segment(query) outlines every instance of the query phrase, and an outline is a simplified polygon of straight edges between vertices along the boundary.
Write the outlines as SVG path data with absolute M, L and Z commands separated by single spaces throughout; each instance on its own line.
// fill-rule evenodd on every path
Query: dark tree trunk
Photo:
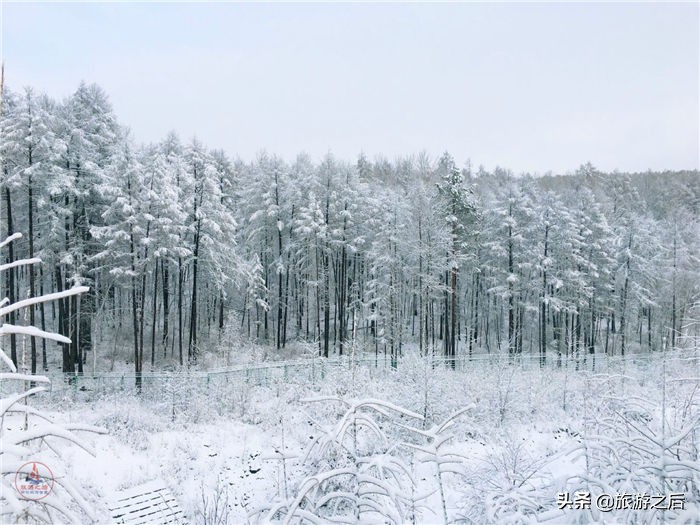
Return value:
M 135 277 L 131 277 L 131 281 L 132 291 L 131 296 L 132 322 L 134 334 L 133 342 L 134 348 L 134 358 L 135 384 L 137 393 L 141 393 L 142 384 L 141 369 L 140 365 L 141 361 L 139 347 L 138 329 L 139 325 L 138 320 L 138 310 L 137 285 Z M 132 268 L 134 266 L 132 261 Z
M 672 319 L 670 348 L 674 349 L 676 345 L 677 323 L 676 289 L 677 259 L 677 244 L 676 233 L 674 230 L 673 253 L 673 262 L 672 285 L 672 304 L 671 313 Z M 629 267 L 629 259 L 628 261 L 628 269 Z M 675 224 L 674 229 L 675 231 Z
M 277 322 L 275 343 L 278 350 L 282 347 L 282 339 L 283 317 L 284 308 L 283 303 L 283 272 L 278 267 L 278 280 L 277 309 Z M 278 255 L 281 264 L 282 258 L 282 231 L 277 227 Z
M 543 367 L 546 363 L 547 337 L 546 328 L 547 330 L 546 315 L 547 287 L 548 241 L 549 225 L 548 222 L 545 226 L 544 247 L 544 254 L 542 274 L 543 280 L 540 302 L 540 366 Z
M 338 313 L 337 317 L 339 324 L 338 335 L 339 355 L 343 355 L 346 328 L 345 325 L 346 305 L 347 283 L 347 251 L 345 243 L 345 232 L 343 235 L 343 244 L 341 252 L 340 267 L 339 275 L 340 281 L 338 304 Z
M 647 341 L 648 351 L 651 352 L 652 348 L 652 309 L 651 304 L 647 310 Z
M 445 273 L 444 277 L 445 281 L 444 304 L 443 308 L 442 323 L 444 327 L 444 337 L 443 339 L 444 353 L 446 360 L 449 360 L 450 352 L 450 294 L 448 290 L 450 290 L 450 273 L 448 269 Z
M 219 295 L 218 308 L 219 306 L 218 317 L 218 328 L 220 333 L 223 332 L 224 327 L 225 323 L 224 313 L 225 309 L 224 308 L 225 298 L 223 290 L 220 290 Z
M 33 187 L 31 174 L 29 175 L 27 185 L 28 198 L 27 202 L 28 210 L 29 258 L 34 258 L 34 215 L 33 210 L 34 206 L 33 199 Z M 36 337 L 30 337 L 31 353 L 31 372 L 34 376 L 37 371 L 37 356 Z M 35 276 L 35 270 L 34 265 L 29 265 L 28 269 L 29 277 L 29 296 L 34 298 L 36 289 Z M 29 307 L 29 318 L 30 326 L 36 326 L 36 321 L 35 317 L 36 309 L 34 304 Z M 29 166 L 31 167 L 33 162 L 32 157 L 32 150 L 30 146 L 29 153 Z
M 289 288 L 291 268 L 291 256 L 289 251 L 287 254 L 287 260 L 286 267 L 287 269 L 285 278 L 284 295 L 283 320 L 282 325 L 282 347 L 286 347 L 287 333 L 288 312 L 289 306 Z M 290 243 L 293 242 L 292 231 L 290 226 Z M 292 223 L 294 216 L 294 206 L 292 206 Z
M 318 337 L 319 345 L 319 353 L 321 353 L 323 349 L 321 337 L 321 325 L 320 304 L 320 275 L 321 271 L 320 266 L 319 253 L 320 249 L 317 247 L 315 252 L 316 256 L 316 283 L 319 283 L 316 287 L 316 328 L 316 337 Z M 327 357 L 327 353 L 323 355 Z
M 518 329 L 516 334 L 517 346 L 517 350 L 516 348 L 518 354 L 522 354 L 523 350 L 523 335 L 525 330 L 524 327 L 524 319 L 525 309 L 523 305 L 518 306 Z
M 479 333 L 479 310 L 480 306 L 479 302 L 480 296 L 480 273 L 476 272 L 474 276 L 473 306 L 473 324 L 469 340 L 469 359 L 471 360 L 473 352 L 476 347 Z
M 131 271 L 132 275 L 131 280 L 131 303 L 133 331 L 134 349 L 134 357 L 135 385 L 137 393 L 141 393 L 142 383 L 142 348 L 139 347 L 139 332 L 138 299 L 137 295 L 138 289 L 136 277 L 136 244 L 134 238 L 133 230 L 130 224 L 129 228 L 130 233 Z
M 184 275 L 184 271 L 181 257 L 178 257 L 178 336 L 179 358 L 179 364 L 182 366 L 184 362 L 183 359 L 183 336 L 182 338 L 183 330 L 183 297 Z
M 588 353 L 592 355 L 595 353 L 596 334 L 595 334 L 597 318 L 595 308 L 595 298 L 591 297 L 589 301 L 590 316 L 590 333 L 588 349 Z
M 4 195 L 6 203 L 7 231 L 8 238 L 14 233 L 11 191 L 8 185 L 6 185 Z M 7 272 L 8 279 L 7 283 L 8 291 L 8 298 L 11 304 L 16 301 L 15 268 L 10 267 Z M 16 338 L 16 334 L 10 334 L 10 345 L 11 359 L 18 369 L 18 364 Z M 14 248 L 13 243 L 9 243 L 8 248 L 8 263 L 14 262 Z M 16 324 L 16 312 L 9 312 L 8 319 L 10 324 Z M 7 172 L 4 174 L 7 176 Z
M 346 243 L 347 215 L 344 214 L 343 224 L 342 245 L 339 269 L 339 285 L 337 285 L 338 290 L 337 315 L 336 317 L 339 325 L 338 330 L 339 355 L 343 355 L 346 327 L 345 323 L 347 292 L 347 250 Z M 344 205 L 344 211 L 347 211 L 347 201 Z M 349 186 L 349 178 L 345 180 Z
M 451 271 L 451 321 L 450 344 L 450 360 L 453 370 L 456 366 L 456 345 L 457 323 L 457 272 L 456 261 L 453 261 L 453 265 Z M 456 258 L 456 253 L 453 247 L 453 258 Z
M 423 277 L 423 256 L 422 233 L 422 225 L 421 218 L 419 215 L 418 220 L 419 257 L 419 274 L 418 279 L 419 301 L 419 355 L 423 356 L 426 350 L 424 347 L 424 340 L 425 334 L 424 329 L 427 328 L 427 322 L 424 328 L 424 324 Z
M 620 321 L 621 345 L 620 351 L 622 356 L 624 356 L 626 351 L 626 330 L 627 314 L 626 310 L 628 293 L 629 279 L 631 263 L 630 258 L 630 254 L 632 246 L 632 234 L 630 233 L 628 241 L 627 254 L 625 266 L 625 278 L 621 294 Z
M 167 350 L 169 338 L 169 263 L 165 260 L 161 260 L 162 272 L 162 290 L 163 320 L 162 336 L 163 358 L 167 357 Z
M 155 366 L 155 348 L 157 321 L 157 307 L 158 285 L 159 262 L 156 258 L 154 274 L 153 291 L 152 314 L 152 318 L 151 349 L 151 367 Z
M 60 332 L 65 335 L 69 333 L 68 322 L 68 298 L 58 299 L 58 322 Z M 70 349 L 70 345 L 67 343 L 60 343 L 62 350 L 62 371 L 65 373 L 73 372 L 74 368 L 71 360 Z M 64 290 L 62 273 L 59 265 L 55 265 L 55 279 L 57 292 L 61 292 Z
M 82 360 L 79 354 L 79 333 L 78 296 L 72 296 L 69 298 L 70 308 L 70 327 L 69 336 L 72 341 L 70 346 L 71 348 L 71 360 L 77 370 L 78 374 L 82 374 Z
M 42 367 L 44 371 L 48 371 L 47 356 L 46 343 L 46 339 L 42 337 Z M 45 307 L 45 303 L 41 302 L 39 306 L 40 310 L 41 323 L 40 327 L 42 331 L 46 331 Z M 39 286 L 40 288 L 39 293 L 40 297 L 44 295 L 44 279 L 43 266 L 39 266 Z
M 200 236 L 201 220 L 198 219 L 195 234 L 195 238 L 193 256 L 193 262 L 192 285 L 190 326 L 188 352 L 188 360 L 191 362 L 196 362 L 198 356 L 197 341 L 197 296 L 198 262 L 200 243 Z
M 514 355 L 515 351 L 514 302 L 514 288 L 511 277 L 513 276 L 513 251 L 512 228 L 509 224 L 508 229 L 508 273 L 508 287 L 509 291 L 508 304 L 508 344 L 509 354 Z
M 324 357 L 329 357 L 329 343 L 330 321 L 330 277 L 328 255 L 324 253 L 322 256 L 324 275 L 324 291 L 323 298 L 324 320 L 323 347 L 323 351 Z

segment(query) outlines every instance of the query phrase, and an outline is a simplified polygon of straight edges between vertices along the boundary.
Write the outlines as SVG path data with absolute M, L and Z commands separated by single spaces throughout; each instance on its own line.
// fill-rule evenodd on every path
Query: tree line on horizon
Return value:
M 386 354 L 395 365 L 406 344 L 415 344 L 421 354 L 438 353 L 448 358 L 496 352 L 537 355 L 541 362 L 599 354 L 618 355 L 681 346 L 689 335 L 697 337 L 700 296 L 700 178 L 697 171 L 630 173 L 603 173 L 587 162 L 572 175 L 514 176 L 509 170 L 460 167 L 448 152 L 434 160 L 424 153 L 394 159 L 364 157 L 348 162 L 327 155 L 317 162 L 302 153 L 291 163 L 263 151 L 252 163 L 233 158 L 194 139 L 185 143 L 173 132 L 155 144 L 137 144 L 119 123 L 104 92 L 96 85 L 82 84 L 69 98 L 59 102 L 31 89 L 4 92 L 0 120 L 0 235 L 25 234 L 0 255 L 4 261 L 40 257 L 43 265 L 7 269 L 0 293 L 11 301 L 87 285 L 90 292 L 27 308 L 26 319 L 12 312 L 8 321 L 69 335 L 73 342 L 57 344 L 29 337 L 31 371 L 46 370 L 53 352 L 60 352 L 63 372 L 82 373 L 86 357 L 96 344 L 129 342 L 137 377 L 146 361 L 153 368 L 165 363 L 192 364 L 227 330 L 238 330 L 247 337 L 281 349 L 297 339 L 317 343 L 319 355 L 344 354 L 354 350 Z M 17 364 L 20 341 L 13 334 L 4 346 Z

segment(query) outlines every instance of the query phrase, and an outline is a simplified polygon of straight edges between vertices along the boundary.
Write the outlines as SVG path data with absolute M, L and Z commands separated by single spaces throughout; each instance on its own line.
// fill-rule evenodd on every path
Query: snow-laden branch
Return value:
M 22 238 L 22 234 L 18 232 L 13 234 L 8 237 L 3 241 L 0 242 L 0 248 L 2 248 L 7 245 L 14 240 Z
M 332 401 L 341 403 L 349 407 L 351 406 L 351 403 L 344 399 L 334 396 L 314 396 L 316 397 L 301 398 L 299 401 L 302 403 L 323 402 L 328 401 Z
M 42 262 L 40 258 L 30 258 L 28 259 L 23 259 L 0 265 L 0 272 L 13 268 L 23 266 L 41 263 Z
M 32 326 L 19 326 L 8 324 L 3 324 L 0 328 L 0 335 L 13 334 L 20 334 L 52 340 L 62 343 L 71 344 L 71 339 L 56 333 L 44 331 Z
M 83 286 L 77 286 L 65 291 L 53 293 L 31 298 L 16 302 L 8 306 L 0 308 L 0 318 L 16 310 L 36 304 L 47 302 L 80 294 L 89 291 L 89 287 Z
M 11 372 L 15 372 L 18 370 L 17 369 L 14 363 L 0 347 L 0 360 L 4 361 L 6 365 L 10 368 Z
M 30 381 L 42 383 L 50 383 L 50 380 L 45 376 L 41 376 L 28 374 L 10 373 L 5 373 L 0 373 L 0 380 L 10 379 L 11 380 L 15 380 Z
M 332 470 L 309 477 L 303 482 L 298 495 L 289 506 L 288 512 L 283 523 L 288 525 L 294 517 L 301 510 L 300 506 L 302 502 L 308 495 L 311 490 L 322 484 L 326 480 L 342 475 L 354 476 L 354 472 L 352 469 L 346 468 Z M 271 519 L 271 515 L 267 517 Z
M 37 393 L 48 390 L 44 387 L 35 387 L 25 392 L 19 393 L 0 399 L 0 417 L 3 417 L 14 404 L 18 401 L 22 399 L 30 396 Z
M 2 480 L 6 483 L 2 491 L 5 505 L 0 508 L 0 523 L 18 523 L 16 515 L 23 514 L 26 519 L 26 510 L 22 505 L 28 501 L 17 497 L 17 491 L 7 483 L 7 478 L 13 479 L 16 472 L 21 472 L 28 476 L 31 472 L 31 467 L 24 460 L 16 461 L 4 461 L 0 473 L 8 477 Z M 81 519 L 59 498 L 44 498 L 39 505 L 33 505 L 32 510 L 28 515 L 33 518 L 32 523 L 57 523 L 55 517 L 49 511 L 49 507 L 61 514 L 63 518 L 58 523 L 80 523 Z M 78 502 L 84 512 L 93 520 L 95 519 L 94 513 L 86 501 L 65 477 L 56 477 L 54 480 L 55 484 L 60 486 Z
M 366 398 L 352 404 L 349 403 L 345 400 L 336 397 L 328 396 L 321 396 L 317 397 L 313 397 L 300 399 L 300 402 L 306 403 L 315 402 L 323 402 L 331 400 L 341 402 L 351 407 L 351 411 L 356 411 L 363 407 L 371 408 L 385 415 L 387 414 L 381 410 L 383 408 L 394 411 L 409 417 L 415 418 L 419 420 L 423 420 L 423 416 L 387 401 L 379 399 Z
M 7 410 L 6 414 L 25 414 L 42 419 L 48 422 L 53 422 L 48 416 L 44 414 L 40 411 L 29 405 L 16 405 L 11 407 Z M 43 387 L 37 387 L 42 389 L 45 391 L 49 391 Z
M 17 268 L 20 266 L 28 266 L 32 264 L 37 264 L 42 261 L 37 257 L 35 257 L 31 259 L 21 259 L 17 261 L 13 261 L 10 263 L 4 264 L 0 264 L 0 272 L 5 272 L 3 271 L 8 270 L 11 268 Z
M 18 433 L 13 432 L 8 434 L 3 438 L 8 441 L 2 447 L 14 445 L 19 446 L 38 439 L 44 439 L 48 437 L 56 437 L 72 442 L 94 456 L 96 456 L 96 452 L 86 443 L 76 436 L 73 432 L 75 430 L 85 431 L 100 434 L 107 434 L 106 430 L 101 428 L 88 425 L 77 424 L 65 425 L 60 426 L 53 423 L 43 423 L 36 428 Z
M 694 422 L 684 429 L 683 429 L 676 435 L 669 438 L 665 440 L 664 447 L 665 449 L 669 449 L 677 445 L 691 433 L 700 428 L 700 416 L 695 419 Z

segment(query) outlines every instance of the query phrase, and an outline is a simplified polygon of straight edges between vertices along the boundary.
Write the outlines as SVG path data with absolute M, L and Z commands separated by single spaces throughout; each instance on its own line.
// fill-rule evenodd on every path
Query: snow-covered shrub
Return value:
M 698 356 L 697 352 L 687 358 L 681 354 L 674 354 L 675 369 L 670 377 L 667 372 L 666 355 L 657 359 L 653 371 L 645 364 L 625 364 L 626 374 L 576 372 L 567 378 L 578 399 L 567 408 L 582 424 L 575 429 L 563 428 L 554 433 L 567 444 L 556 452 L 549 449 L 546 454 L 533 454 L 511 437 L 485 454 L 484 466 L 471 484 L 482 486 L 482 491 L 472 491 L 470 505 L 480 501 L 487 521 L 495 523 L 552 523 L 561 524 L 606 523 L 669 523 L 696 524 L 700 511 L 700 451 L 698 437 L 700 430 L 700 382 L 690 363 Z M 578 504 L 562 504 L 560 497 L 567 496 Z M 586 396 L 585 392 L 595 392 L 596 396 Z
M 213 491 L 207 490 L 202 484 L 201 493 L 201 506 L 198 512 L 197 521 L 203 525 L 228 525 L 231 508 L 229 501 L 228 485 L 219 476 L 215 487 Z
M 318 397 L 304 400 L 308 402 L 341 403 L 345 411 L 337 422 L 328 425 L 316 424 L 321 432 L 307 451 L 305 462 L 315 471 L 301 482 L 295 496 L 272 506 L 266 513 L 266 522 L 281 519 L 285 523 L 321 523 L 340 520 L 345 523 L 379 522 L 400 524 L 405 522 L 412 505 L 408 497 L 409 487 L 414 484 L 410 469 L 396 452 L 395 440 L 389 438 L 384 430 L 397 416 L 418 421 L 422 419 L 420 415 L 385 401 L 374 399 L 366 399 L 353 402 L 331 397 Z
M 405 443 L 404 445 L 420 453 L 421 455 L 420 461 L 434 464 L 436 483 L 439 491 L 441 508 L 444 524 L 448 523 L 450 519 L 447 508 L 445 492 L 445 482 L 444 478 L 448 473 L 463 474 L 460 468 L 467 459 L 463 455 L 449 449 L 449 445 L 454 437 L 448 430 L 453 426 L 455 421 L 460 416 L 474 407 L 468 406 L 457 412 L 440 424 L 436 425 L 425 431 L 415 429 L 415 432 L 424 437 L 427 442 L 423 444 Z
M 602 409 L 589 424 L 589 432 L 571 458 L 585 463 L 585 472 L 569 480 L 568 491 L 572 493 L 578 490 L 597 494 L 605 494 L 664 496 L 668 499 L 671 494 L 677 494 L 684 503 L 676 508 L 663 509 L 664 505 L 651 505 L 647 508 L 626 508 L 617 510 L 616 516 L 630 523 L 635 519 L 645 523 L 696 523 L 695 519 L 700 513 L 700 404 L 697 399 L 700 382 L 697 377 L 667 381 L 664 361 L 660 379 L 662 398 L 658 400 L 635 396 L 606 396 L 603 400 Z M 594 506 L 590 511 L 593 519 L 605 517 Z M 667 396 L 670 388 L 674 390 L 674 396 Z
M 145 450 L 150 446 L 149 436 L 167 429 L 171 424 L 170 420 L 161 413 L 155 413 L 139 404 L 138 400 L 130 397 L 125 397 L 118 407 L 108 403 L 103 403 L 96 419 L 97 425 L 106 429 L 114 436 L 124 443 L 137 450 Z
M 551 483 L 551 478 L 543 468 L 547 462 L 547 458 L 534 452 L 527 441 L 513 436 L 507 436 L 488 448 L 481 462 L 480 490 L 484 493 L 484 512 L 490 523 L 517 524 L 531 523 L 542 508 L 542 502 L 547 500 L 543 492 Z

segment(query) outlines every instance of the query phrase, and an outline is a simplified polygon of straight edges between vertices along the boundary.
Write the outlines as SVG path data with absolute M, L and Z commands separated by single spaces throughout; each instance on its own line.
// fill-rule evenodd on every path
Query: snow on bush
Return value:
M 337 421 L 329 425 L 317 423 L 320 433 L 308 449 L 305 460 L 323 468 L 302 481 L 294 497 L 273 506 L 266 514 L 267 522 L 283 516 L 283 523 L 301 522 L 323 523 L 329 520 L 339 520 L 349 523 L 362 523 L 380 521 L 397 524 L 404 523 L 411 503 L 406 494 L 413 483 L 409 468 L 394 451 L 396 447 L 383 428 L 399 415 L 409 419 L 422 420 L 420 415 L 387 402 L 375 399 L 366 399 L 354 402 L 332 397 L 318 397 L 301 400 L 307 402 L 339 403 L 346 410 Z
M 140 397 L 130 390 L 92 401 L 87 391 L 69 390 L 73 410 L 84 410 L 88 421 L 114 429 L 113 438 L 128 445 L 142 470 L 116 483 L 120 486 L 165 471 L 181 504 L 195 522 L 266 523 L 360 522 L 441 523 L 693 523 L 698 513 L 698 417 L 700 413 L 700 360 L 696 350 L 617 359 L 598 356 L 595 368 L 570 360 L 544 367 L 507 356 L 461 363 L 456 371 L 418 355 L 401 358 L 396 369 L 360 362 L 326 360 L 233 374 L 205 376 L 180 371 L 162 379 L 171 382 L 176 396 L 161 383 L 145 383 Z M 595 509 L 558 509 L 559 494 L 589 491 L 594 501 L 599 494 L 682 494 L 685 509 L 649 512 L 631 508 L 600 512 Z

